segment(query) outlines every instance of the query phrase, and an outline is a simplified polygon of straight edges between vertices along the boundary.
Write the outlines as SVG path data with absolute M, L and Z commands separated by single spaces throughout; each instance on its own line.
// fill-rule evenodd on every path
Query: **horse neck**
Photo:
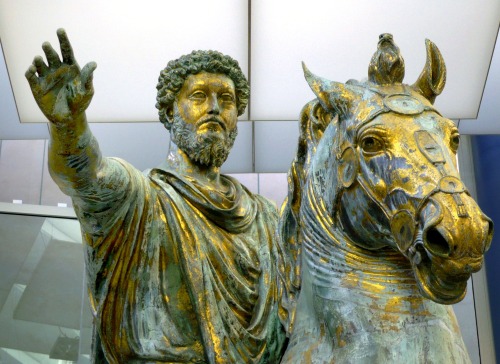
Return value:
M 346 306 L 350 307 L 355 306 L 354 311 L 359 312 L 371 312 L 378 311 L 388 313 L 395 313 L 399 317 L 407 315 L 422 315 L 433 316 L 436 307 L 435 303 L 422 297 L 420 293 L 409 261 L 400 253 L 389 247 L 373 251 L 361 248 L 348 238 L 339 226 L 324 209 L 323 204 L 309 197 L 305 200 L 301 210 L 301 233 L 304 275 L 309 277 L 310 282 L 303 282 L 303 286 L 308 283 L 312 288 L 311 292 L 316 300 L 323 305 L 334 305 L 335 309 Z
M 437 362 L 467 363 L 467 356 L 453 312 L 449 306 L 439 305 L 421 296 L 409 264 L 401 254 L 389 248 L 373 251 L 359 248 L 342 233 L 325 214 L 319 214 L 317 209 L 301 207 L 302 283 L 295 316 L 294 328 L 283 363 L 310 362 L 313 354 L 316 362 L 368 362 L 400 362 L 405 358 L 421 358 L 423 353 Z

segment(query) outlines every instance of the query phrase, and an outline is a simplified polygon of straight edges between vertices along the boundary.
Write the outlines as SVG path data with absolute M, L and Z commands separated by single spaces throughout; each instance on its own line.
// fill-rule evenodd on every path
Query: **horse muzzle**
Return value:
M 467 281 L 473 273 L 478 271 L 482 266 L 484 253 L 490 248 L 493 232 L 493 223 L 479 208 L 475 201 L 465 192 L 458 193 L 438 192 L 427 200 L 420 211 L 418 231 L 414 243 L 408 248 L 407 255 L 412 264 L 421 293 L 428 298 L 443 304 L 452 304 L 462 300 L 466 292 Z

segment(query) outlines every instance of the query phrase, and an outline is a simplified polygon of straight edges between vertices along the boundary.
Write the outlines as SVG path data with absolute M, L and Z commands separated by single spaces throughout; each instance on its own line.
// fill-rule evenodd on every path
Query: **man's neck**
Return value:
M 215 166 L 209 166 L 198 163 L 189 158 L 187 154 L 180 149 L 176 148 L 173 152 L 176 158 L 175 168 L 177 173 L 183 176 L 196 180 L 197 182 L 220 192 L 226 192 L 228 188 L 222 181 L 220 177 L 220 168 Z

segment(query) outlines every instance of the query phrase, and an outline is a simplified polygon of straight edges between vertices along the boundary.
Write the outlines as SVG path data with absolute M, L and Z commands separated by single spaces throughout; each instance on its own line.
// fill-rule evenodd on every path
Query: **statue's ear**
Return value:
M 432 103 L 434 103 L 436 96 L 440 94 L 444 88 L 446 81 L 446 67 L 442 56 L 438 48 L 434 43 L 427 39 L 426 40 L 426 50 L 427 54 L 426 63 L 424 68 L 416 82 L 411 87 L 428 99 Z
M 348 85 L 341 83 L 330 81 L 315 75 L 311 72 L 309 70 L 303 62 L 302 64 L 305 78 L 312 90 L 315 94 L 324 109 L 339 115 L 340 119 L 346 118 L 350 115 L 350 111 L 355 100 L 359 98 L 354 89 Z

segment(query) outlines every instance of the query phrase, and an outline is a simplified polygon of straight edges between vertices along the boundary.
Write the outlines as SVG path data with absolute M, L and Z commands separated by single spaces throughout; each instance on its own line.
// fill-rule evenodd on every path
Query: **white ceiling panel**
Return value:
M 487 80 L 483 96 L 481 103 L 481 107 L 478 116 L 476 120 L 459 120 L 459 129 L 461 134 L 471 134 L 475 135 L 480 134 L 500 134 L 500 117 L 499 113 L 500 87 L 500 37 L 498 37 Z
M 425 38 L 430 39 L 439 47 L 447 65 L 447 84 L 442 95 L 437 98 L 436 105 L 445 116 L 456 119 L 476 118 L 478 111 L 498 30 L 500 15 L 500 0 L 430 0 L 412 1 L 390 0 L 337 0 L 333 1 L 311 0 L 304 2 L 281 0 L 268 1 L 254 0 L 252 4 L 251 63 L 252 89 L 251 118 L 255 120 L 292 120 L 298 117 L 301 107 L 314 96 L 303 78 L 300 61 L 305 62 L 313 73 L 331 80 L 344 82 L 352 78 L 361 80 L 366 78 L 369 61 L 377 46 L 378 34 L 391 32 L 400 48 L 406 64 L 405 83 L 412 84 L 417 78 L 425 63 Z
M 56 33 L 57 28 L 65 28 L 75 51 L 75 55 L 81 67 L 89 61 L 96 61 L 98 66 L 94 74 L 95 95 L 88 112 L 88 119 L 93 122 L 158 121 L 155 105 L 157 76 L 169 60 L 174 59 L 195 49 L 214 49 L 230 55 L 239 61 L 244 73 L 248 71 L 248 0 L 191 0 L 187 1 L 131 0 L 91 0 L 79 1 L 57 0 L 46 1 L 34 0 L 0 0 L 0 36 L 21 122 L 41 122 L 46 120 L 33 99 L 24 74 L 35 55 L 44 55 L 40 45 L 46 40 L 59 49 Z

